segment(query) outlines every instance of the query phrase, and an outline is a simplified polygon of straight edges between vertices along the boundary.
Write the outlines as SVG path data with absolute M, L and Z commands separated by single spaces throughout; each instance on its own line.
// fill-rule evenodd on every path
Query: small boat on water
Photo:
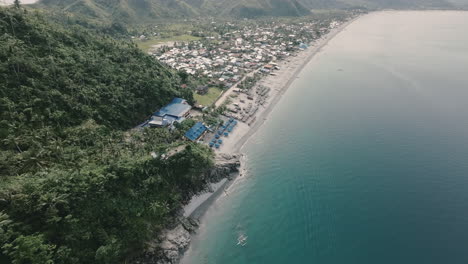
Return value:
M 237 245 L 244 246 L 247 244 L 247 239 L 248 237 L 244 234 L 241 233 L 238 237 L 238 241 Z

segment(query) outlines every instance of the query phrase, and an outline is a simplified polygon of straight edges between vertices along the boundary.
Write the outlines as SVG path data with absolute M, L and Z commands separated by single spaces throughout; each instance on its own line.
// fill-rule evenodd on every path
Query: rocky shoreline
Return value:
M 217 183 L 225 179 L 227 180 L 214 191 L 210 186 L 207 191 L 211 193 L 187 218 L 183 214 L 183 210 L 180 211 L 173 226 L 162 232 L 157 238 L 152 241 L 148 242 L 146 250 L 142 256 L 133 262 L 135 264 L 177 264 L 190 244 L 192 234 L 194 234 L 198 227 L 200 218 L 212 202 L 223 192 L 226 185 L 233 181 L 238 174 L 241 164 L 240 162 L 241 154 L 231 154 L 219 153 L 215 158 L 215 166 L 203 175 L 212 183 Z

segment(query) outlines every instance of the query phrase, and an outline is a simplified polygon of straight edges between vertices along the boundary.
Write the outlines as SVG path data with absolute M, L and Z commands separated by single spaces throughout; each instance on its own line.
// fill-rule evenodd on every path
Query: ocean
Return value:
M 336 36 L 303 70 L 269 116 L 265 123 L 244 147 L 246 172 L 212 205 L 203 218 L 200 228 L 182 262 L 186 264 L 280 264 L 284 263 L 357 264 L 433 263 L 468 264 L 468 12 L 433 11 L 376 12 L 362 17 Z

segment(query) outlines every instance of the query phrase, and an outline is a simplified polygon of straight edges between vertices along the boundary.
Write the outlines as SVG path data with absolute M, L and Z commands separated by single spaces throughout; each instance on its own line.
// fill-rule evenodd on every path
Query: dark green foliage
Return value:
M 181 123 L 180 124 L 176 124 L 176 128 L 181 132 L 184 133 L 190 129 L 190 128 L 196 124 L 196 121 L 192 119 L 188 119 L 186 120 L 185 120 Z
M 14 7 L 18 9 L 20 8 L 20 0 L 14 0 Z
M 149 153 L 160 155 L 181 144 L 181 131 L 173 133 L 166 129 L 141 130 L 125 132 L 176 95 L 192 100 L 190 92 L 180 89 L 180 77 L 137 49 L 134 45 L 98 36 L 78 26 L 68 29 L 46 22 L 38 14 L 26 14 L 20 9 L 0 9 L 0 152 L 0 260 L 7 263 L 30 264 L 118 263 L 142 249 L 146 241 L 155 237 L 189 198 L 204 188 L 209 181 L 202 173 L 212 165 L 212 152 L 204 146 L 190 144 L 176 154 L 166 158 L 153 158 Z
M 165 224 L 184 202 L 188 201 L 192 195 L 203 189 L 208 180 L 201 176 L 202 172 L 211 166 L 211 152 L 205 147 L 198 145 L 188 145 L 184 150 L 167 159 L 154 159 L 149 154 L 151 150 L 161 154 L 169 143 L 176 140 L 172 134 L 164 129 L 150 129 L 129 137 L 122 132 L 109 136 L 107 130 L 90 122 L 73 129 L 76 133 L 70 135 L 64 146 L 56 146 L 63 149 L 65 161 L 60 161 L 46 170 L 40 170 L 17 177 L 1 190 L 0 198 L 3 202 L 1 208 L 13 222 L 2 228 L 5 234 L 0 239 L 8 242 L 2 247 L 3 253 L 22 263 L 48 263 L 29 259 L 31 249 L 26 250 L 21 246 L 25 243 L 35 244 L 35 252 L 39 252 L 56 263 L 115 263 L 142 247 L 144 242 L 153 237 Z M 76 165 L 66 164 L 72 158 Z
M 130 128 L 147 116 L 158 107 L 166 103 L 175 95 L 192 100 L 190 91 L 179 89 L 178 76 L 164 67 L 129 43 L 120 42 L 104 37 L 98 37 L 78 27 L 66 30 L 55 25 L 46 23 L 38 16 L 26 17 L 19 13 L 3 11 L 0 14 L 0 31 L 5 32 L 0 39 L 0 79 L 2 80 L 0 110 L 1 119 L 11 127 L 21 124 L 30 128 L 66 126 L 80 124 L 83 120 L 92 119 L 99 123 L 118 128 Z M 15 130 L 10 134 L 17 134 Z

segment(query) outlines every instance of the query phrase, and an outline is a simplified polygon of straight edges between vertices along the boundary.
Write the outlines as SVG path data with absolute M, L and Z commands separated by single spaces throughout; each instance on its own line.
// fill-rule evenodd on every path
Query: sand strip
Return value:
M 317 40 L 307 49 L 300 52 L 295 56 L 290 57 L 285 60 L 279 62 L 280 70 L 275 71 L 275 76 L 268 75 L 264 77 L 258 82 L 256 86 L 264 86 L 270 88 L 269 94 L 265 104 L 259 108 L 255 116 L 255 121 L 250 124 L 250 126 L 241 122 L 238 123 L 240 124 L 223 144 L 217 152 L 226 153 L 238 153 L 253 134 L 259 129 L 275 106 L 280 100 L 284 94 L 298 76 L 301 71 L 328 43 L 332 39 L 344 29 L 359 17 L 356 17 L 331 30 L 328 34 Z M 233 103 L 240 103 L 234 99 Z
M 238 153 L 252 135 L 254 135 L 264 122 L 266 118 L 276 105 L 304 67 L 310 62 L 315 55 L 319 53 L 324 46 L 332 39 L 344 29 L 358 18 L 358 17 L 344 23 L 336 28 L 332 29 L 329 33 L 320 39 L 315 41 L 311 47 L 297 54 L 297 56 L 289 58 L 279 64 L 281 70 L 277 71 L 275 76 L 265 76 L 259 83 L 259 85 L 264 85 L 271 88 L 270 95 L 265 106 L 260 108 L 256 115 L 256 121 L 249 126 L 247 124 L 240 122 L 233 132 L 217 152 L 226 153 Z M 231 186 L 237 176 L 231 180 L 211 185 L 213 192 L 205 193 L 192 198 L 191 202 L 184 207 L 184 215 L 200 219 L 212 203 L 226 190 Z M 244 168 L 239 169 L 242 172 Z

